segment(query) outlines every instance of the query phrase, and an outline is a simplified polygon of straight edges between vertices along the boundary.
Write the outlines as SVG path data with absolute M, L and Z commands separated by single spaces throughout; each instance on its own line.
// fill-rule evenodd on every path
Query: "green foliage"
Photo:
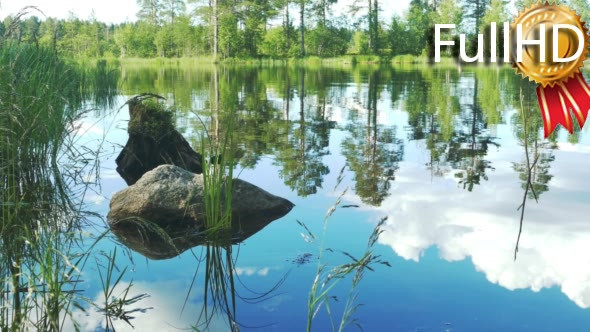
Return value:
M 162 0 L 136 0 L 137 4 L 140 9 L 137 14 L 137 17 L 142 21 L 148 22 L 150 25 L 155 26 L 159 25 L 161 20 L 160 14 L 162 10 Z
M 137 22 L 109 25 L 97 21 L 93 15 L 86 20 L 73 16 L 65 20 L 28 18 L 14 26 L 8 34 L 8 38 L 21 42 L 48 47 L 58 54 L 73 57 L 116 57 L 139 58 L 168 57 L 192 57 L 212 54 L 217 41 L 218 59 L 232 59 L 283 58 L 307 56 L 334 57 L 350 54 L 361 55 L 425 55 L 432 41 L 433 35 L 432 28 L 434 23 L 451 23 L 471 34 L 468 39 L 471 51 L 475 46 L 472 31 L 487 31 L 490 21 L 503 22 L 508 18 L 509 3 L 505 0 L 478 0 L 474 1 L 454 0 L 411 0 L 407 11 L 402 16 L 394 15 L 389 25 L 384 23 L 380 17 L 382 2 L 375 0 L 354 0 L 348 11 L 358 19 L 352 20 L 348 17 L 334 17 L 331 13 L 331 8 L 338 0 L 245 0 L 237 7 L 234 2 L 227 0 L 218 0 L 207 2 L 200 0 L 137 0 L 140 9 Z M 588 20 L 590 13 L 590 7 L 585 0 L 570 0 L 570 5 Z M 8 16 L 0 25 L 0 36 L 4 33 L 15 17 Z M 518 8 L 537 1 L 517 1 Z M 295 28 L 293 22 L 297 17 L 304 25 Z M 445 55 L 456 55 L 456 50 L 448 50 Z M 302 40 L 305 53 L 301 51 Z
M 417 55 L 421 54 L 427 45 L 427 34 L 429 29 L 433 26 L 432 17 L 432 11 L 426 0 L 411 0 L 410 5 L 409 12 L 407 16 L 407 37 L 411 42 L 407 42 L 407 53 L 410 54 Z
M 330 25 L 326 26 L 320 26 L 313 30 L 308 32 L 306 40 L 306 48 L 309 54 L 313 54 L 322 57 L 331 57 L 345 54 L 347 50 L 350 38 L 350 33 L 345 29 L 339 29 Z
M 172 25 L 166 25 L 166 26 L 159 28 L 156 33 L 154 39 L 154 43 L 157 48 L 157 55 L 161 57 L 172 56 L 170 55 L 175 55 L 174 33 Z
M 496 22 L 499 27 L 503 23 L 509 21 L 509 14 L 507 9 L 508 1 L 504 0 L 491 0 L 490 5 L 488 9 L 485 13 L 482 18 L 481 25 L 481 30 L 489 26 L 492 22 Z
M 504 0 L 491 0 L 490 6 L 482 18 L 480 28 L 481 32 L 483 32 L 485 41 L 489 41 L 491 37 L 491 23 L 496 21 L 496 33 L 497 37 L 496 42 L 496 46 L 498 50 L 502 49 L 504 41 L 503 27 L 503 23 L 509 21 L 509 14 L 506 8 L 508 2 Z M 486 47 L 484 51 L 485 58 L 489 58 L 491 55 L 491 51 L 489 47 Z M 472 40 L 472 50 L 475 54 L 475 42 Z
M 407 54 L 409 49 L 409 45 L 411 40 L 409 35 L 406 30 L 407 26 L 406 22 L 402 20 L 403 19 L 395 14 L 392 19 L 391 26 L 388 35 L 388 42 L 390 46 L 392 51 L 392 55 L 398 55 Z
M 284 27 L 279 27 L 277 28 L 273 28 L 268 30 L 260 47 L 260 51 L 261 53 L 273 58 L 288 57 L 288 51 L 286 48 L 287 43 L 285 39 Z
M 464 15 L 463 11 L 458 0 L 442 0 L 439 4 L 435 13 L 434 14 L 434 23 L 455 24 L 458 28 L 461 23 Z
M 274 16 L 276 12 L 269 0 L 246 0 L 243 5 L 245 9 L 242 14 L 244 18 L 244 28 L 243 32 L 244 38 L 243 42 L 245 55 L 247 56 L 254 57 L 258 55 L 259 46 L 263 39 L 268 18 Z
M 369 40 L 368 36 L 365 32 L 361 31 L 358 31 L 353 34 L 352 41 L 350 48 L 350 53 L 353 54 L 357 54 L 359 55 L 364 54 L 368 54 L 369 52 Z
M 465 17 L 469 26 L 470 31 L 479 31 L 482 26 L 482 20 L 487 10 L 490 5 L 491 0 L 474 0 L 470 1 L 463 1 L 463 8 L 465 12 Z
M 134 24 L 124 24 L 116 30 L 115 36 L 115 40 L 120 50 L 121 57 L 152 57 L 156 55 L 155 42 L 154 44 L 155 36 L 155 28 L 149 24 L 141 21 Z
M 219 51 L 224 58 L 239 56 L 244 56 L 248 54 L 247 51 L 243 48 L 244 44 L 245 34 L 238 29 L 238 21 L 235 15 L 225 12 L 220 15 L 219 20 L 220 29 L 219 36 Z

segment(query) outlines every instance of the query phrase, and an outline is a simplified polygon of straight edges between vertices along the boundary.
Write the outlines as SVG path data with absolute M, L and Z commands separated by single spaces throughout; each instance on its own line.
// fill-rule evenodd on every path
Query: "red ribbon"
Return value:
M 540 106 L 542 117 L 544 121 L 544 131 L 546 139 L 554 131 L 558 124 L 564 126 L 572 135 L 573 131 L 573 123 L 570 110 L 572 110 L 577 120 L 579 127 L 582 128 L 587 118 L 590 107 L 590 87 L 581 73 L 577 73 L 574 77 L 565 82 L 556 83 L 553 87 L 546 87 L 538 86 L 537 91 L 538 101 Z

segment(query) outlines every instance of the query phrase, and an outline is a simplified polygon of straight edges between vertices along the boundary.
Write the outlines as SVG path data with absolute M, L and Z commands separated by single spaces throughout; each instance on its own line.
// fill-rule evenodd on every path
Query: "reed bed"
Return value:
M 86 112 L 83 107 L 88 99 L 107 103 L 113 100 L 109 95 L 114 91 L 94 93 L 100 84 L 116 83 L 114 75 L 106 73 L 106 68 L 86 71 L 75 64 L 58 58 L 50 50 L 6 42 L 0 48 L 0 252 L 0 278 L 3 290 L 0 300 L 0 331 L 36 330 L 41 331 L 61 331 L 71 317 L 72 308 L 77 305 L 81 272 L 94 245 L 82 249 L 82 229 L 94 215 L 85 210 L 84 198 L 88 189 L 87 174 L 96 171 L 96 160 L 94 152 L 78 148 L 74 143 L 76 132 L 75 124 Z

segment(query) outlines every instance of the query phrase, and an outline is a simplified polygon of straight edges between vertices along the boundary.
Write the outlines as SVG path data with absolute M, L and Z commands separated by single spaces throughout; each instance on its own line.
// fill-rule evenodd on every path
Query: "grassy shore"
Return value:
M 84 229 L 93 225 L 95 213 L 87 208 L 85 201 L 90 185 L 88 176 L 97 174 L 99 150 L 81 149 L 77 144 L 77 120 L 82 119 L 90 109 L 98 109 L 112 104 L 120 75 L 101 60 L 93 67 L 84 67 L 74 62 L 56 57 L 52 50 L 13 43 L 4 43 L 0 49 L 0 250 L 0 280 L 3 291 L 0 297 L 0 331 L 29 330 L 31 326 L 40 331 L 61 331 L 73 324 L 72 311 L 88 301 L 80 295 L 84 265 L 93 253 L 93 247 L 103 236 L 82 236 Z
M 393 57 L 389 56 L 363 55 L 346 55 L 337 57 L 324 58 L 313 56 L 302 58 L 284 58 L 280 59 L 266 58 L 229 58 L 216 61 L 219 63 L 229 65 L 267 65 L 271 66 L 298 65 L 309 65 L 316 66 L 320 65 L 327 66 L 350 66 L 358 64 L 367 65 L 416 64 L 428 64 L 428 58 L 423 56 L 402 55 Z M 106 59 L 112 61 L 119 61 L 123 64 L 128 65 L 198 65 L 215 64 L 216 62 L 212 56 L 203 56 L 199 57 L 177 58 L 120 58 Z M 454 59 L 450 58 L 443 58 L 442 64 L 448 65 L 454 63 Z

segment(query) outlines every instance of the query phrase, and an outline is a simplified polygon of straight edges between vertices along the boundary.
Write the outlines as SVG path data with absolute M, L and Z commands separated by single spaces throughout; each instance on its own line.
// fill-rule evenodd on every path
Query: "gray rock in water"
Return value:
M 174 165 L 162 165 L 145 174 L 133 185 L 115 194 L 110 201 L 110 210 L 107 219 L 112 230 L 124 244 L 150 258 L 155 259 L 171 258 L 188 249 L 209 241 L 205 235 L 205 207 L 202 174 L 194 174 Z M 252 184 L 235 178 L 232 187 L 232 212 L 231 243 L 236 243 L 242 241 L 256 233 L 273 221 L 286 215 L 294 206 L 290 201 L 273 195 Z M 222 198 L 224 193 L 222 188 Z

